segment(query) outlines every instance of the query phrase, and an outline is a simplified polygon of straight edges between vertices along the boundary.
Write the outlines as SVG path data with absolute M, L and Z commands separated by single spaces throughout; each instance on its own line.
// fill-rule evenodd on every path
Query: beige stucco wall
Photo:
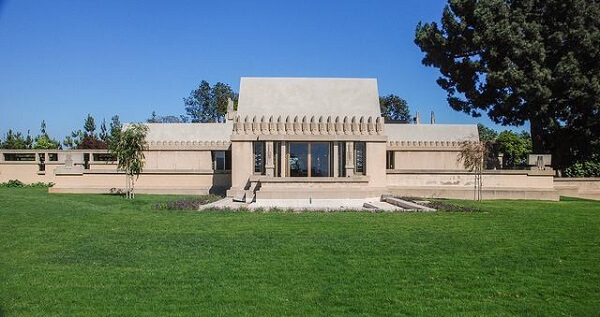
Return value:
M 250 176 L 253 175 L 253 155 L 252 142 L 232 142 L 231 148 L 232 150 L 232 188 L 237 189 L 244 189 L 247 183 Z
M 387 183 L 386 178 L 385 159 L 386 161 L 386 143 L 382 142 L 366 142 L 366 149 L 367 150 L 366 157 L 366 173 L 369 178 L 369 186 L 373 187 L 382 188 L 386 187 Z
M 405 173 L 395 174 L 391 173 L 387 175 L 387 185 L 392 187 L 397 186 L 402 186 L 406 187 L 410 186 L 417 187 L 437 186 L 444 187 L 469 187 L 473 186 L 475 179 L 474 173 L 443 173 L 429 172 L 427 173 Z M 553 175 L 544 175 L 540 176 L 534 175 L 528 175 L 526 172 L 517 174 L 499 171 L 492 173 L 493 172 L 482 174 L 482 186 L 492 188 L 540 188 L 549 189 L 553 188 Z
M 198 173 L 182 173 L 178 174 L 164 173 L 154 173 L 151 171 L 145 171 L 137 180 L 135 184 L 136 192 L 140 193 L 187 194 L 206 194 L 213 190 L 223 190 L 229 187 L 230 183 L 230 173 L 219 174 L 207 173 L 202 174 Z M 58 183 L 49 191 L 54 193 L 67 192 L 75 192 L 104 193 L 125 188 L 125 175 L 121 173 L 97 173 L 91 172 L 80 175 L 66 175 L 58 177 Z
M 554 186 L 561 196 L 577 197 L 582 198 L 600 200 L 600 178 L 554 178 Z
M 25 183 L 36 183 L 41 182 L 46 183 L 55 182 L 54 170 L 59 164 L 46 164 L 46 172 L 40 172 L 38 164 L 35 162 L 2 162 L 0 165 L 0 183 L 9 181 L 10 180 L 18 180 Z
M 474 174 L 464 171 L 410 171 L 394 170 L 387 173 L 387 189 L 391 194 L 403 196 L 431 197 L 442 198 L 473 199 L 475 178 Z M 559 193 L 554 189 L 553 176 L 552 172 L 534 171 L 485 171 L 482 178 L 483 199 L 526 199 L 559 200 Z
M 461 163 L 457 162 L 459 151 L 394 151 L 394 169 L 400 169 L 415 170 L 419 169 L 426 170 L 463 170 Z
M 151 170 L 155 169 L 190 170 L 207 170 L 212 169 L 212 161 L 211 150 L 205 151 L 150 151 L 145 154 L 145 169 Z

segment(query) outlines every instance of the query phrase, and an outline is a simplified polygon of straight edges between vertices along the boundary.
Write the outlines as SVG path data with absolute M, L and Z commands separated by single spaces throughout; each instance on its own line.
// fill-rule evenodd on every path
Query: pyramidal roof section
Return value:
M 241 77 L 240 90 L 237 112 L 242 118 L 246 116 L 275 116 L 331 116 L 350 117 L 371 116 L 376 117 L 380 116 L 378 88 L 376 79 L 372 78 L 271 78 Z

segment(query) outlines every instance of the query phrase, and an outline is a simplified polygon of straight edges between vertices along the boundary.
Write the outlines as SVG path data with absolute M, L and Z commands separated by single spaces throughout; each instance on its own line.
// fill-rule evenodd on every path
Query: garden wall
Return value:
M 392 195 L 406 196 L 464 199 L 473 199 L 475 178 L 474 173 L 466 171 L 419 170 L 387 170 L 387 188 Z M 482 173 L 482 199 L 522 199 L 559 200 L 559 194 L 554 190 L 553 177 L 553 171 L 525 170 L 490 170 Z
M 561 196 L 565 196 L 600 200 L 600 178 L 554 178 L 554 186 Z

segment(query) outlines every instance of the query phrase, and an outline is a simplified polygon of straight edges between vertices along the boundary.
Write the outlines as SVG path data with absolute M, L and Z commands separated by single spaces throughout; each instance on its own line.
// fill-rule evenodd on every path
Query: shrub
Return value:
M 586 161 L 582 162 L 578 162 L 565 169 L 564 175 L 568 177 L 600 177 L 600 162 L 594 161 Z
M 0 187 L 5 188 L 22 188 L 26 187 L 31 188 L 46 188 L 51 187 L 55 184 L 53 183 L 48 183 L 40 182 L 28 184 L 23 183 L 22 181 L 18 180 L 14 179 L 16 180 L 9 180 L 8 182 L 0 183 Z
M 0 183 L 1 188 L 2 187 L 13 188 L 20 188 L 25 187 L 25 184 L 22 182 L 18 180 L 9 180 L 9 181 L 4 183 Z

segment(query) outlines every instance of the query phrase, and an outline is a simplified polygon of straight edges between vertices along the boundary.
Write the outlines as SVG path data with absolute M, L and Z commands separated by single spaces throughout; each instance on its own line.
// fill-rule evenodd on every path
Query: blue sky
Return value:
M 482 123 L 500 130 L 486 118 L 472 118 L 465 114 L 453 111 L 447 104 L 444 91 L 435 84 L 439 71 L 421 65 L 422 53 L 413 42 L 415 27 L 419 21 L 439 21 L 445 0 L 385 1 L 149 1 L 105 0 L 101 1 L 61 0 L 0 0 L 0 133 L 2 137 L 9 128 L 37 135 L 42 118 L 46 120 L 50 135 L 61 140 L 72 130 L 81 129 L 86 114 L 91 113 L 98 122 L 117 113 L 123 122 L 144 121 L 153 110 L 160 114 L 184 114 L 183 99 L 204 79 L 212 83 L 219 81 L 230 84 L 237 92 L 241 76 L 306 77 L 377 77 L 381 95 L 395 93 L 407 100 L 413 113 L 419 111 L 423 120 L 428 122 L 430 112 L 435 110 L 437 123 Z

